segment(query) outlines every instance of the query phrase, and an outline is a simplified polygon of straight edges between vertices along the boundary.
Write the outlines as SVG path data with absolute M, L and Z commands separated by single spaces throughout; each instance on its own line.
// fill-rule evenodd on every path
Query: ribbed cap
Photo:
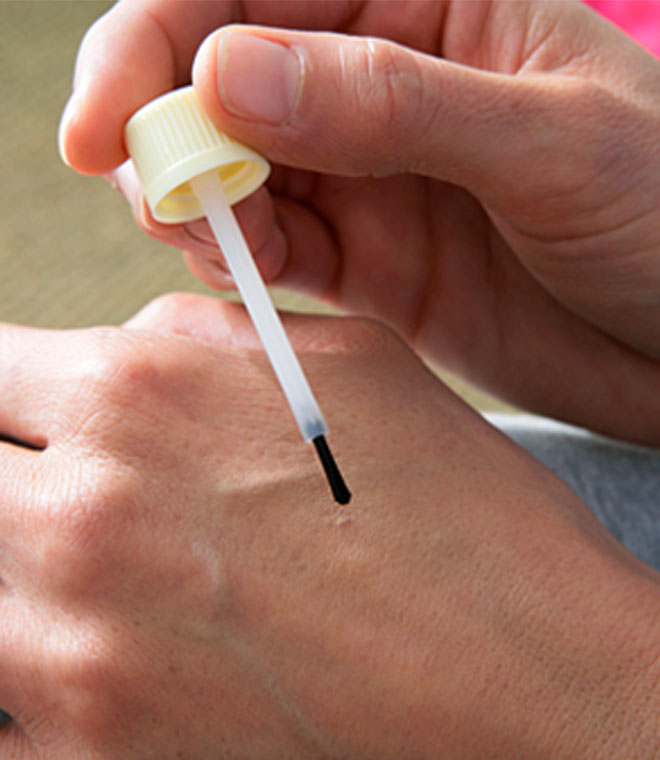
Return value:
M 149 103 L 134 114 L 125 127 L 125 138 L 128 151 L 133 161 L 148 204 L 155 219 L 167 223 L 179 223 L 202 217 L 204 213 L 189 184 L 190 178 L 217 167 L 228 201 L 233 204 L 255 191 L 266 179 L 270 170 L 268 162 L 261 156 L 247 147 L 231 139 L 216 128 L 202 109 L 192 87 L 185 87 L 171 92 Z

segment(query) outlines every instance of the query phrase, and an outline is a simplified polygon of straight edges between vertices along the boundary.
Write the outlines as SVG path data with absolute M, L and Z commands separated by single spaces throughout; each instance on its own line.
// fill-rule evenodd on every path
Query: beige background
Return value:
M 156 294 L 178 289 L 205 291 L 187 271 L 178 252 L 149 239 L 136 228 L 125 201 L 103 179 L 80 177 L 61 163 L 57 150 L 57 128 L 59 116 L 69 94 L 76 51 L 86 28 L 112 4 L 94 0 L 0 0 L 0 108 L 2 179 L 0 190 L 0 320 L 52 327 L 69 327 L 120 323 Z
M 61 163 L 57 150 L 57 129 L 60 113 L 68 97 L 76 51 L 87 26 L 113 4 L 104 0 L 0 0 L 0 161 L 0 320 L 53 328 L 77 327 L 120 323 L 156 295 L 175 290 L 211 292 L 187 271 L 178 252 L 150 239 L 136 228 L 124 199 L 102 179 L 80 177 Z M 288 308 L 316 310 L 317 304 L 289 294 L 278 294 L 278 303 Z M 493 408 L 494 402 L 448 380 L 478 406 Z

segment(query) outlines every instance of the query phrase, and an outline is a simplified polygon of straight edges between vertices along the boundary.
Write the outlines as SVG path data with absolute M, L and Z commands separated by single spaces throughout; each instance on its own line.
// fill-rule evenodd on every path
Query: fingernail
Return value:
M 155 220 L 146 199 L 140 191 L 136 204 L 131 203 L 138 223 L 144 230 L 152 234 L 170 234 L 179 229 L 179 225 L 172 225 L 164 224 Z
M 128 159 L 115 170 L 111 175 L 114 186 L 121 192 L 133 208 L 137 208 L 142 194 L 141 186 L 132 160 Z
M 71 124 L 77 116 L 79 107 L 80 97 L 74 91 L 67 102 L 63 111 L 58 129 L 58 148 L 61 159 L 68 166 L 72 165 L 67 155 L 66 148 L 66 134 Z
M 217 52 L 218 66 L 218 89 L 221 100 L 226 110 L 247 119 L 275 124 L 279 124 L 287 120 L 294 110 L 298 100 L 302 82 L 302 61 L 296 53 L 283 45 L 257 36 L 238 32 L 231 32 L 221 37 Z

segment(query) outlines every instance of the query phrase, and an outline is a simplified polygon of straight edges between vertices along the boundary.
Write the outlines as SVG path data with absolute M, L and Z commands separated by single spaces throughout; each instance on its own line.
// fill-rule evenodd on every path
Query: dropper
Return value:
M 169 223 L 185 222 L 205 215 L 212 230 L 292 411 L 304 441 L 313 443 L 335 500 L 342 505 L 348 503 L 351 496 L 326 440 L 327 425 L 287 336 L 230 206 L 254 191 L 267 178 L 269 166 L 263 157 L 218 131 L 203 111 L 191 86 L 164 95 L 139 110 L 128 122 L 125 133 L 127 146 L 152 213 L 157 220 Z
M 349 502 L 351 495 L 338 469 L 325 438 L 328 431 L 327 425 L 297 358 L 292 348 L 242 233 L 228 202 L 221 182 L 216 171 L 211 170 L 192 178 L 190 184 L 204 211 L 208 222 L 224 255 L 227 265 L 259 336 L 305 441 L 314 443 L 335 499 L 341 505 Z

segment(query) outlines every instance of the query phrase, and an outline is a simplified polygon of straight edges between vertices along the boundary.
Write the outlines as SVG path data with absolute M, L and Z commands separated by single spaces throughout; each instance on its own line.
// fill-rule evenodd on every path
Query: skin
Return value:
M 82 44 L 76 68 L 74 96 L 61 124 L 61 148 L 70 166 L 84 173 L 108 173 L 131 201 L 140 224 L 153 235 L 185 250 L 192 270 L 214 287 L 228 287 L 228 276 L 203 221 L 171 229 L 153 222 L 128 167 L 115 171 L 126 157 L 122 136 L 123 124 L 140 105 L 192 79 L 201 102 L 219 127 L 265 154 L 275 166 L 271 182 L 237 210 L 262 272 L 269 281 L 319 296 L 348 312 L 371 316 L 389 325 L 427 359 L 520 406 L 629 440 L 654 445 L 660 443 L 660 231 L 660 151 L 659 62 L 579 2 L 239 3 L 133 0 L 117 5 L 91 29 Z M 289 51 L 305 72 L 292 95 L 289 113 L 271 109 L 266 121 L 236 113 L 236 93 L 250 91 L 256 103 L 259 78 L 237 65 L 237 32 L 259 37 Z
M 74 96 L 61 126 L 62 151 L 73 168 L 90 173 L 113 173 L 124 159 L 122 126 L 139 105 L 191 78 L 217 124 L 259 149 L 277 165 L 270 185 L 240 208 L 241 219 L 268 279 L 323 296 L 345 309 L 377 317 L 395 329 L 354 319 L 290 318 L 286 325 L 333 430 L 333 447 L 355 497 L 343 510 L 332 503 L 312 452 L 302 444 L 242 309 L 191 296 L 161 298 L 121 328 L 58 333 L 6 326 L 0 328 L 0 429 L 11 442 L 0 443 L 0 706 L 15 718 L 0 733 L 0 756 L 14 758 L 242 758 L 340 759 L 657 757 L 660 663 L 658 576 L 615 544 L 571 491 L 446 390 L 395 332 L 428 357 L 528 406 L 641 442 L 658 440 L 657 63 L 585 9 L 568 4 L 199 3 L 121 3 L 91 30 L 81 48 Z M 262 25 L 249 31 L 284 46 L 304 65 L 305 77 L 283 122 L 257 122 L 227 111 L 232 43 L 222 49 L 218 89 L 218 46 L 234 21 Z M 193 270 L 217 285 L 227 282 L 200 228 L 154 228 L 125 167 L 112 177 L 130 198 L 144 227 L 186 249 Z M 381 36 L 373 44 L 354 35 Z
M 311 449 L 303 445 L 242 308 L 199 297 L 174 295 L 150 304 L 124 327 L 59 332 L 0 326 L 0 430 L 28 445 L 0 442 L 0 704 L 15 720 L 0 730 L 0 757 L 14 760 L 281 759 L 561 758 L 592 757 L 657 758 L 660 661 L 658 576 L 614 543 L 580 501 L 556 477 L 492 428 L 442 385 L 397 336 L 376 323 L 345 318 L 289 317 L 286 325 L 324 409 L 333 422 L 335 452 L 356 495 L 345 509 L 332 502 Z

